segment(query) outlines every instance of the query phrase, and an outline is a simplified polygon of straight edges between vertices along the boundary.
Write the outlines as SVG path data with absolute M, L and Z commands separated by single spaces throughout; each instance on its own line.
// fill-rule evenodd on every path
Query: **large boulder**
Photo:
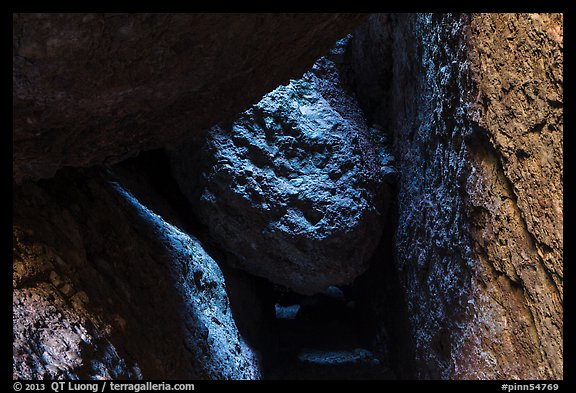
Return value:
M 298 77 L 339 38 L 351 30 L 366 17 L 362 14 L 179 14 L 87 14 L 27 13 L 13 15 L 13 175 L 16 180 L 51 177 L 58 169 L 68 165 L 74 167 L 116 162 L 145 150 L 177 142 L 182 136 L 208 127 L 245 109 L 288 78 Z
M 218 125 L 207 132 L 203 143 L 197 138 L 185 144 L 172 153 L 172 166 L 181 188 L 195 206 L 196 211 L 220 246 L 235 256 L 237 265 L 252 273 L 305 294 L 321 292 L 331 285 L 348 284 L 365 271 L 382 232 L 382 216 L 385 210 L 388 191 L 383 182 L 385 175 L 393 171 L 390 165 L 391 158 L 373 136 L 352 96 L 345 91 L 339 79 L 337 62 L 341 60 L 344 43 L 340 43 L 329 58 L 322 58 L 303 78 L 279 87 L 232 121 Z
M 203 248 L 200 242 L 154 213 L 110 175 L 95 174 L 84 176 L 77 173 L 63 173 L 50 180 L 36 183 L 29 182 L 14 189 L 13 334 L 13 377 L 19 379 L 255 379 L 261 376 L 258 359 L 239 332 L 234 321 L 224 278 L 218 266 Z

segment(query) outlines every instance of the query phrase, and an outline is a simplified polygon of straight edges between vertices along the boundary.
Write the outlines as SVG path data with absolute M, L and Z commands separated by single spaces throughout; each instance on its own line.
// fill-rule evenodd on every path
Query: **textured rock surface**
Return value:
M 399 175 L 398 220 L 396 247 L 398 269 L 411 323 L 419 378 L 488 379 L 542 379 L 563 377 L 562 242 L 562 15 L 494 14 L 469 15 L 395 15 L 375 17 L 370 26 L 379 30 L 377 18 L 393 24 L 390 54 L 393 58 L 391 90 L 386 94 L 391 106 L 388 115 L 394 134 L 394 152 L 398 159 Z M 357 35 L 359 48 L 366 36 Z M 375 76 L 383 74 L 377 68 L 372 71 Z
M 483 148 L 472 148 L 471 171 L 467 187 L 473 249 L 481 263 L 478 273 L 472 280 L 477 307 L 473 329 L 466 338 L 471 343 L 461 349 L 466 353 L 476 346 L 482 348 L 479 331 L 487 326 L 497 337 L 491 351 L 476 350 L 463 363 L 461 377 L 474 376 L 473 370 L 481 366 L 495 368 L 485 374 L 521 378 L 563 378 L 563 35 L 561 14 L 477 15 L 470 22 L 470 57 L 475 87 L 474 118 L 480 128 L 475 131 L 486 137 Z
M 138 152 L 174 142 L 187 133 L 204 129 L 243 110 L 288 78 L 298 77 L 339 38 L 343 36 L 366 17 L 360 14 L 35 14 L 30 13 L 13 15 L 13 174 L 15 179 L 49 177 L 63 166 L 85 166 L 104 162 L 113 163 Z
M 182 189 L 196 207 L 198 214 L 220 246 L 236 256 L 238 265 L 252 273 L 305 294 L 321 292 L 330 285 L 349 283 L 366 269 L 371 255 L 381 235 L 381 222 L 388 193 L 383 181 L 385 175 L 393 172 L 391 161 L 382 144 L 376 149 L 371 134 L 355 101 L 340 85 L 336 63 L 341 57 L 342 47 L 337 47 L 330 58 L 323 58 L 301 79 L 279 87 L 229 124 L 222 124 L 208 131 L 204 144 L 194 140 L 176 150 L 172 157 L 175 175 Z
M 471 23 L 470 44 L 472 69 L 478 92 L 475 103 L 478 111 L 478 122 L 488 137 L 493 149 L 498 152 L 502 170 L 516 204 L 521 226 L 525 226 L 531 251 L 536 251 L 544 268 L 562 297 L 563 287 L 562 251 L 563 247 L 563 26 L 563 15 L 533 14 L 519 16 L 503 14 L 490 17 L 475 17 Z
M 90 178 L 70 172 L 61 174 L 51 180 L 35 183 L 28 182 L 14 190 L 13 332 L 13 377 L 29 379 L 125 378 L 168 379 L 254 379 L 260 376 L 258 361 L 238 332 L 233 319 L 222 273 L 198 241 L 171 225 L 139 203 L 133 196 L 108 175 L 93 174 Z

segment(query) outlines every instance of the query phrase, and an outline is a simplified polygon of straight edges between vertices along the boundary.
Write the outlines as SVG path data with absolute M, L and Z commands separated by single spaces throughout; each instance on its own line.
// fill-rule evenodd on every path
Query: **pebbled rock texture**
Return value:
M 338 77 L 338 62 L 342 61 L 345 39 L 332 52 L 331 57 L 321 59 L 303 78 L 279 87 L 265 96 L 261 101 L 229 123 L 223 123 L 208 131 L 203 144 L 197 139 L 185 144 L 171 155 L 176 179 L 212 235 L 224 249 L 236 256 L 236 264 L 243 269 L 304 294 L 321 292 L 331 285 L 348 284 L 367 269 L 369 260 L 382 233 L 382 221 L 389 195 L 384 179 L 393 173 L 392 159 L 381 140 L 376 145 L 373 135 L 378 131 L 369 128 L 354 98 L 345 89 Z
M 222 273 L 212 258 L 204 251 L 200 242 L 169 223 L 144 206 L 111 175 L 92 172 L 87 175 L 68 170 L 47 181 L 25 183 L 14 190 L 13 271 L 13 378 L 21 379 L 259 379 L 260 373 L 259 362 L 238 331 L 233 318 Z
M 116 163 L 141 151 L 176 143 L 185 135 L 204 129 L 247 108 L 280 83 L 300 76 L 339 39 L 365 19 L 365 14 L 265 14 L 140 14 L 16 13 L 13 18 L 13 175 L 15 180 L 52 177 L 59 168 Z
M 466 379 L 563 379 L 563 363 L 562 144 L 563 138 L 562 101 L 562 14 L 484 14 L 462 15 L 440 14 L 402 14 L 373 17 L 369 27 L 386 31 L 393 24 L 390 48 L 392 81 L 386 98 L 391 106 L 386 116 L 394 133 L 394 153 L 398 160 L 398 223 L 395 239 L 396 262 L 402 291 L 406 299 L 415 352 L 417 378 Z M 366 30 L 355 35 L 358 48 L 368 36 L 379 37 L 378 30 L 367 35 Z M 376 67 L 372 72 L 376 76 L 384 72 Z M 382 67 L 390 67 L 389 61 L 382 61 Z

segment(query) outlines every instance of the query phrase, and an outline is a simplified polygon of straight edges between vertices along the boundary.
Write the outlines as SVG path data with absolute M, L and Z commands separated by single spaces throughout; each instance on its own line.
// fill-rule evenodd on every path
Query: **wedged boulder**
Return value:
M 13 377 L 20 379 L 260 379 L 259 361 L 238 331 L 233 318 L 222 272 L 198 240 L 170 224 L 143 205 L 112 176 L 98 173 L 81 174 L 70 171 L 49 180 L 36 183 L 28 182 L 14 190 L 13 332 Z
M 52 13 L 15 13 L 13 18 L 13 175 L 16 181 L 28 178 L 48 178 L 65 165 L 75 167 L 118 162 L 139 152 L 178 142 L 183 136 L 206 128 L 247 108 L 280 83 L 300 76 L 339 39 L 366 18 L 365 14 L 292 14 L 288 13 L 226 14 L 174 14 L 120 13 L 108 14 Z
M 252 107 L 230 122 L 222 123 L 208 131 L 203 142 L 196 138 L 172 152 L 171 158 L 174 173 L 182 190 L 193 204 L 198 215 L 220 246 L 235 256 L 237 265 L 253 274 L 264 277 L 304 294 L 321 292 L 331 285 L 349 284 L 367 268 L 370 257 L 382 233 L 381 220 L 385 211 L 388 192 L 383 179 L 393 171 L 390 157 L 381 143 L 376 143 L 353 97 L 346 92 L 339 79 L 338 68 L 345 41 L 332 52 L 331 58 L 322 58 L 303 78 L 277 88 Z

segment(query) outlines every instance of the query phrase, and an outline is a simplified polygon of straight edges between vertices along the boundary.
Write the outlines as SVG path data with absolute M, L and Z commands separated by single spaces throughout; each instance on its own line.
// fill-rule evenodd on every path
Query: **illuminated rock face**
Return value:
M 14 219 L 13 308 L 14 343 L 13 347 L 14 377 L 26 379 L 119 379 L 256 379 L 260 377 L 260 367 L 255 355 L 238 332 L 232 314 L 223 276 L 217 264 L 204 250 L 200 242 L 169 223 L 143 205 L 127 190 L 109 176 L 92 173 L 87 176 L 70 173 L 40 184 L 26 184 L 15 191 Z
M 322 58 L 303 78 L 279 87 L 265 96 L 261 101 L 229 123 L 224 123 L 208 131 L 204 142 L 193 140 L 176 151 L 172 156 L 173 167 L 181 188 L 188 196 L 199 216 L 222 248 L 236 256 L 235 263 L 243 269 L 304 294 L 321 292 L 331 285 L 349 284 L 367 269 L 370 259 L 382 233 L 382 224 L 390 193 L 383 179 L 395 171 L 391 166 L 392 158 L 372 134 L 379 131 L 369 129 L 354 98 L 341 87 L 336 61 L 346 42 L 341 42 L 329 58 Z
M 75 167 L 118 162 L 139 152 L 179 142 L 182 137 L 204 129 L 247 108 L 281 83 L 301 75 L 340 38 L 348 33 L 367 16 L 362 14 L 246 14 L 145 14 L 55 14 L 29 13 L 13 15 L 13 123 L 13 175 L 16 180 L 51 177 L 60 168 L 67 166 Z

